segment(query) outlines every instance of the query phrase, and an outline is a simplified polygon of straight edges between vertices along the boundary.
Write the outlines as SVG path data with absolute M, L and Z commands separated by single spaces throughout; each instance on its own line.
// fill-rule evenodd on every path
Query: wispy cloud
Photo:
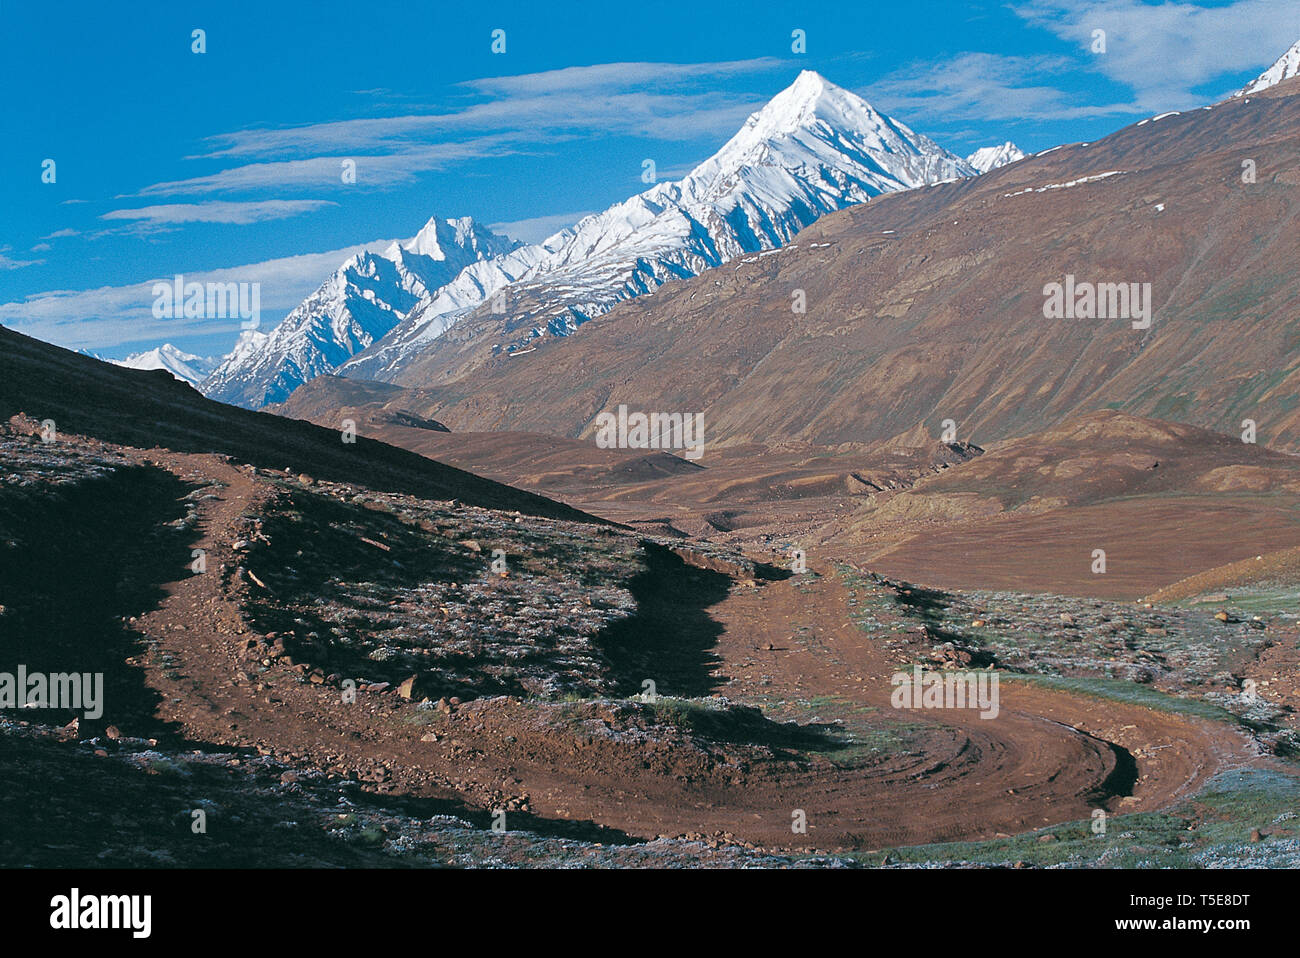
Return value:
M 970 52 L 952 57 L 940 72 L 921 64 L 894 72 L 862 92 L 864 96 L 882 109 L 900 116 L 927 116 L 945 120 L 994 120 L 1001 121 L 1073 119 L 1132 113 L 1136 109 L 1131 102 L 1079 105 L 1051 81 L 1076 66 L 1060 58 L 1042 55 L 1020 56 Z
M 34 265 L 36 265 L 46 262 L 42 259 L 30 260 L 21 260 L 15 259 L 7 255 L 12 249 L 8 246 L 4 246 L 0 248 L 0 270 L 15 270 Z
M 720 61 L 680 64 L 656 62 L 620 62 L 568 67 L 544 72 L 486 78 L 464 81 L 460 85 L 488 94 L 508 96 L 539 96 L 565 92 L 588 93 L 595 90 L 632 89 L 676 84 L 703 79 L 718 80 L 780 68 L 785 62 L 772 56 L 733 61 Z
M 249 161 L 214 174 L 148 185 L 136 195 L 149 196 L 315 187 L 340 184 L 341 163 L 346 159 L 355 160 L 357 186 L 388 186 L 453 163 L 512 153 L 537 152 L 559 142 L 592 137 L 631 136 L 673 141 L 733 131 L 764 99 L 744 98 L 718 88 L 700 89 L 701 81 L 780 70 L 784 64 L 773 57 L 746 60 L 688 64 L 613 63 L 467 81 L 457 85 L 459 103 L 436 111 L 234 131 L 208 138 L 208 151 L 189 159 L 239 158 Z
M 1020 17 L 1079 47 L 1089 68 L 1134 91 L 1134 111 L 1150 112 L 1196 106 L 1206 98 L 1198 89 L 1256 63 L 1262 71 L 1300 36 L 1300 8 L 1291 0 L 1243 0 L 1211 7 L 1183 2 L 1149 3 L 1133 0 L 1030 0 L 1011 7 Z M 1106 53 L 1093 54 L 1091 49 L 1094 30 L 1105 30 Z
M 247 191 L 336 188 L 342 190 L 356 188 L 343 183 L 344 162 L 351 162 L 356 185 L 363 187 L 383 187 L 409 181 L 418 173 L 442 169 L 452 163 L 519 152 L 511 138 L 504 136 L 480 136 L 461 141 L 398 149 L 386 154 L 340 153 L 297 160 L 253 163 L 232 167 L 213 174 L 149 185 L 138 192 L 141 197 Z M 332 149 L 345 149 L 341 141 L 330 144 L 328 134 L 321 134 L 320 146 Z
M 244 202 L 210 201 L 200 203 L 158 205 L 134 209 L 121 209 L 102 214 L 101 219 L 138 221 L 153 225 L 173 225 L 187 223 L 216 223 L 244 225 L 292 217 L 337 204 L 322 200 L 269 200 Z
M 888 75 L 861 92 L 884 110 L 908 117 L 928 117 L 935 121 L 1065 121 L 1114 116 L 1134 116 L 1200 105 L 1230 91 L 1232 83 L 1208 92 L 1203 89 L 1225 75 L 1239 75 L 1244 65 L 1268 66 L 1300 33 L 1300 7 L 1282 0 L 1241 0 L 1213 8 L 1178 2 L 1148 3 L 1137 0 L 1024 0 L 1010 8 L 1030 25 L 1049 32 L 1073 48 L 1058 54 L 1017 55 L 970 51 L 951 56 L 939 71 L 929 62 L 918 62 Z M 1082 102 L 1069 89 L 1070 74 L 1082 71 L 1099 74 L 1117 86 L 1114 99 Z M 1092 52 L 1095 30 L 1105 31 L 1105 53 Z
M 22 301 L 0 304 L 0 322 L 39 339 L 72 349 L 108 349 L 124 342 L 162 340 L 230 331 L 232 339 L 238 331 L 238 320 L 156 319 L 152 314 L 154 282 L 170 282 L 173 277 L 167 276 L 121 286 L 108 286 L 87 290 L 56 290 L 32 295 Z M 209 271 L 184 274 L 188 282 L 260 282 L 260 298 L 264 323 L 273 323 L 301 302 L 350 256 L 365 250 L 382 250 L 393 241 L 381 240 L 336 250 L 295 256 Z
M 501 223 L 491 224 L 490 229 L 526 243 L 537 243 L 574 224 L 586 216 L 590 215 L 592 211 L 573 212 L 548 215 Z

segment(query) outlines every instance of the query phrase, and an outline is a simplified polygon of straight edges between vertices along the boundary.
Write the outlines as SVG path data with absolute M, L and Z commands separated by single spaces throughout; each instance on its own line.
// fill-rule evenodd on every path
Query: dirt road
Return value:
M 768 705 L 772 715 L 797 719 L 809 734 L 788 733 L 772 759 L 759 760 L 744 741 L 702 750 L 626 735 L 593 736 L 582 728 L 540 719 L 535 704 L 510 698 L 465 703 L 440 716 L 436 733 L 410 721 L 414 705 L 388 694 L 362 694 L 355 705 L 342 702 L 339 689 L 302 680 L 302 670 L 249 658 L 250 632 L 239 605 L 244 580 L 229 588 L 219 569 L 236 559 L 230 547 L 269 492 L 246 470 L 214 457 L 153 451 L 147 454 L 188 482 L 218 483 L 199 503 L 199 548 L 206 552 L 209 571 L 167 584 L 161 604 L 136 625 L 157 644 L 145 663 L 147 682 L 162 694 L 158 715 L 188 739 L 254 748 L 372 782 L 374 789 L 447 800 L 448 808 L 485 817 L 502 802 L 520 810 L 515 827 L 561 828 L 561 822 L 592 835 L 608 829 L 634 837 L 714 835 L 770 847 L 867 849 L 1019 832 L 1088 816 L 1097 808 L 1128 811 L 1159 808 L 1188 793 L 1217 770 L 1253 760 L 1246 741 L 1226 725 L 1004 680 L 998 717 L 983 720 L 975 710 L 897 710 L 890 706 L 890 676 L 909 662 L 908 649 L 895 647 L 852 623 L 849 591 L 830 568 L 818 575 L 737 587 L 710 612 L 722 629 L 716 648 L 718 692 L 737 702 Z M 802 812 L 807 831 L 791 830 Z

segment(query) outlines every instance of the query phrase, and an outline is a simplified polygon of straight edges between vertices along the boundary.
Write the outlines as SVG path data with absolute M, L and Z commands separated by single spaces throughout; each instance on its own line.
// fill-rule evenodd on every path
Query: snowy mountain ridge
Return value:
M 363 378 L 389 379 L 466 315 L 490 302 L 503 313 L 525 296 L 532 305 L 527 336 L 564 335 L 623 300 L 649 293 L 668 280 L 689 277 L 743 254 L 780 247 L 823 214 L 861 203 L 879 194 L 975 175 L 970 164 L 812 71 L 806 71 L 753 115 L 722 148 L 680 180 L 661 182 L 538 243 L 524 246 L 494 235 L 468 220 L 432 221 L 410 242 L 351 259 L 270 333 L 248 332 L 202 389 L 210 397 L 253 407 L 281 400 L 308 378 L 334 371 Z
M 419 307 L 380 342 L 343 365 L 342 374 L 388 380 L 400 374 L 408 360 L 507 285 L 509 298 L 542 303 L 533 313 L 532 337 L 566 334 L 625 299 L 649 293 L 668 280 L 692 276 L 742 254 L 780 247 L 821 215 L 869 200 L 873 196 L 974 174 L 969 164 L 813 72 L 804 71 L 741 128 L 720 150 L 680 180 L 659 183 L 532 246 L 523 247 L 500 259 L 476 263 Z
M 108 360 L 114 364 L 122 367 L 143 370 L 165 369 L 177 379 L 197 388 L 219 362 L 215 359 L 202 357 L 184 352 L 170 343 L 166 343 L 151 350 L 133 354 L 121 360 Z
M 1275 86 L 1285 80 L 1300 75 L 1300 41 L 1297 41 L 1263 73 L 1244 88 L 1233 95 L 1235 97 L 1250 95 Z
M 301 383 L 331 370 L 384 335 L 406 316 L 407 312 L 473 262 L 507 253 L 519 244 L 484 228 L 468 217 L 456 219 L 431 219 L 410 241 L 393 243 L 381 253 L 362 252 L 353 256 L 270 332 L 244 330 L 234 349 L 202 384 L 202 391 L 211 398 L 242 405 L 258 406 L 283 400 Z
M 986 173 L 992 170 L 1024 158 L 1027 155 L 1012 142 L 1008 141 L 998 146 L 992 146 L 979 149 L 966 158 L 966 162 L 981 174 Z

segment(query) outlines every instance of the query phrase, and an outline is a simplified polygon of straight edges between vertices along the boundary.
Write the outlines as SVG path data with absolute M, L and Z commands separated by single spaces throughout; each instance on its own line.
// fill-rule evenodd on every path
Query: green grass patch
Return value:
M 1187 715 L 1234 725 L 1241 725 L 1257 732 L 1265 728 L 1202 699 L 1174 696 L 1151 687 L 1123 680 L 1098 677 L 1077 677 L 1031 674 L 1000 673 L 1002 681 L 1024 681 L 1089 696 L 1137 705 L 1168 713 Z
M 1295 867 L 1300 864 L 1300 778 L 1266 769 L 1243 769 L 1217 775 L 1194 797 L 1166 811 L 1107 816 L 1103 833 L 1095 831 L 1093 819 L 1066 823 L 1006 838 L 981 841 L 932 844 L 852 854 L 865 864 L 879 865 L 887 858 L 891 864 L 1062 867 L 1154 868 Z

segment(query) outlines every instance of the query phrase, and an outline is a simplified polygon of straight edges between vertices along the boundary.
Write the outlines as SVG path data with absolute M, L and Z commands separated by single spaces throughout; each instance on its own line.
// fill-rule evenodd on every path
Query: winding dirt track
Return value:
M 635 836 L 721 834 L 768 847 L 868 849 L 1008 834 L 1087 817 L 1126 770 L 1123 748 L 1137 761 L 1131 798 L 1110 798 L 1110 811 L 1135 811 L 1165 806 L 1223 768 L 1254 761 L 1246 740 L 1224 725 L 1004 680 L 999 717 L 986 721 L 973 711 L 900 712 L 891 708 L 889 676 L 901 667 L 899 657 L 850 622 L 847 590 L 833 573 L 823 574 L 735 590 L 709 613 L 725 628 L 717 646 L 723 694 L 739 702 L 831 700 L 883 729 L 909 723 L 905 748 L 882 748 L 878 758 L 845 766 L 815 754 L 796 760 L 750 764 L 648 753 L 644 744 L 588 740 L 536 722 L 526 703 L 502 701 L 491 709 L 462 707 L 449 717 L 450 731 L 435 742 L 421 741 L 425 728 L 407 723 L 410 706 L 391 695 L 365 695 L 357 705 L 341 705 L 337 689 L 291 681 L 262 682 L 249 676 L 246 629 L 237 601 L 218 574 L 195 575 L 167 585 L 163 602 L 137 625 L 175 660 L 172 668 L 146 661 L 147 681 L 164 695 L 158 717 L 191 740 L 250 747 L 375 781 L 377 790 L 446 801 L 449 807 L 484 811 L 511 794 L 527 796 L 530 828 L 552 822 L 586 822 Z M 187 480 L 218 479 L 226 486 L 200 504 L 201 542 L 211 570 L 230 560 L 239 517 L 256 509 L 266 487 L 218 457 L 153 450 L 144 454 Z M 791 833 L 794 809 L 807 814 L 807 834 Z M 807 628 L 803 641 L 791 640 L 798 626 Z
M 1243 737 L 1224 725 L 1004 679 L 1000 686 L 1001 709 L 996 719 L 984 719 L 974 710 L 899 711 L 891 707 L 888 676 L 905 666 L 849 620 L 846 589 L 836 577 L 826 574 L 814 583 L 795 587 L 795 580 L 769 584 L 760 595 L 736 596 L 718 611 L 725 626 L 722 654 L 729 662 L 747 654 L 777 683 L 797 688 L 801 696 L 835 696 L 880 709 L 880 715 L 929 725 L 922 754 L 901 758 L 852 781 L 822 783 L 838 828 L 862 835 L 869 846 L 877 847 L 1008 834 L 1059 822 L 1088 818 L 1120 759 L 1111 744 L 1129 752 L 1137 766 L 1131 797 L 1105 803 L 1113 810 L 1136 811 L 1161 807 L 1182 796 L 1223 768 L 1251 762 L 1255 754 Z M 747 669 L 747 677 L 735 679 L 727 693 L 741 698 L 754 692 L 758 669 Z M 804 624 L 815 634 L 816 643 L 791 643 L 789 625 Z

